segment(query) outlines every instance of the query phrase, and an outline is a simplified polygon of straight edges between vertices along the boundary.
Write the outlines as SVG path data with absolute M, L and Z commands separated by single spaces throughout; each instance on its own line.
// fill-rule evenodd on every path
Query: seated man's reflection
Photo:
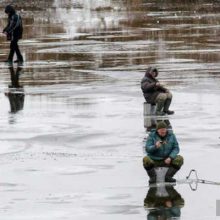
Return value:
M 144 127 L 146 128 L 146 132 L 150 132 L 156 130 L 156 125 L 160 122 L 162 121 L 166 123 L 167 127 L 168 130 L 172 130 L 172 126 L 169 120 L 167 119 L 163 120 L 159 120 L 153 117 L 149 117 L 151 118 L 144 118 Z
M 11 66 L 9 67 L 11 79 L 11 84 L 7 87 L 9 88 L 7 93 L 5 93 L 6 97 L 7 95 L 9 99 L 11 112 L 15 113 L 18 111 L 23 109 L 24 103 L 24 96 L 25 98 L 23 86 L 20 86 L 19 81 L 19 77 L 21 73 L 22 69 L 22 67 L 18 66 L 15 73 L 14 68 L 15 67 Z
M 184 205 L 184 200 L 179 193 L 175 190 L 173 186 L 161 186 L 159 187 L 150 187 L 148 191 L 147 195 L 144 201 L 144 205 L 145 207 L 148 211 L 147 219 L 150 220 L 166 220 L 175 218 L 176 219 L 180 217 L 181 215 L 181 209 Z

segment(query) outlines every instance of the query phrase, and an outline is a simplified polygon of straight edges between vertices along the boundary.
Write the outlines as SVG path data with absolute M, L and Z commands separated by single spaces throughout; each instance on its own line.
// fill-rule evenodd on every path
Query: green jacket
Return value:
M 169 157 L 173 159 L 175 159 L 177 155 L 179 152 L 179 145 L 175 136 L 172 131 L 168 131 L 166 138 L 164 140 L 165 143 L 159 148 L 155 148 L 157 147 L 155 145 L 157 141 L 161 141 L 161 139 L 159 135 L 158 135 L 156 131 L 154 131 L 149 134 L 149 135 L 146 142 L 145 148 L 148 155 L 152 160 L 163 160 Z

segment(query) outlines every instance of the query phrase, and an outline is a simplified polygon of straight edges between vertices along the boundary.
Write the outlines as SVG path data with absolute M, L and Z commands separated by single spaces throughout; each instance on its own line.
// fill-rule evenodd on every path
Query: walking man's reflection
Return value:
M 170 186 L 150 187 L 149 189 L 146 197 L 144 201 L 144 205 L 145 207 L 148 211 L 147 219 L 150 220 L 166 220 L 175 218 L 176 219 L 180 219 L 181 213 L 181 208 L 184 207 L 184 200 L 179 193 L 175 190 L 173 186 L 169 185 Z
M 15 71 L 13 66 L 11 66 L 9 67 L 11 79 L 11 83 L 8 87 L 8 92 L 5 93 L 6 96 L 8 96 L 10 104 L 10 109 L 12 113 L 16 113 L 18 111 L 23 109 L 24 103 L 24 96 L 25 98 L 23 86 L 22 87 L 19 83 L 19 77 L 21 73 L 23 68 L 20 66 L 17 67 L 16 72 Z

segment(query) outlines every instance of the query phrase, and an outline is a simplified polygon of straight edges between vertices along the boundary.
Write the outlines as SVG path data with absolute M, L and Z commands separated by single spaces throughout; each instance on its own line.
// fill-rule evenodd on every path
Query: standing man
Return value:
M 5 9 L 5 12 L 8 16 L 8 22 L 7 26 L 3 29 L 3 33 L 5 33 L 7 37 L 7 40 L 11 41 L 10 46 L 10 52 L 7 60 L 5 61 L 7 62 L 12 65 L 14 53 L 16 53 L 17 57 L 17 59 L 15 62 L 19 63 L 17 64 L 22 64 L 23 62 L 23 58 L 19 49 L 18 42 L 22 37 L 23 29 L 21 16 L 16 13 L 15 9 L 11 5 L 7 5 Z
M 174 114 L 174 111 L 169 110 L 170 105 L 172 100 L 172 95 L 170 91 L 161 85 L 157 79 L 156 78 L 158 75 L 158 71 L 156 68 L 150 67 L 146 70 L 146 71 L 145 75 L 141 82 L 141 88 L 144 96 L 147 103 L 154 104 L 152 105 L 157 104 L 156 113 L 156 115 L 163 115 L 167 114 L 169 115 Z
M 172 131 L 167 130 L 167 126 L 165 122 L 161 121 L 156 126 L 156 131 L 152 131 L 149 135 L 147 139 L 145 147 L 147 154 L 148 155 L 143 158 L 143 165 L 148 174 L 150 178 L 149 183 L 155 183 L 156 181 L 156 173 L 154 168 L 157 167 L 169 167 L 169 168 L 165 176 L 165 181 L 168 182 L 176 182 L 176 181 L 173 177 L 178 170 L 180 169 L 183 164 L 183 157 L 179 155 L 178 156 L 179 150 L 179 146 L 176 138 Z

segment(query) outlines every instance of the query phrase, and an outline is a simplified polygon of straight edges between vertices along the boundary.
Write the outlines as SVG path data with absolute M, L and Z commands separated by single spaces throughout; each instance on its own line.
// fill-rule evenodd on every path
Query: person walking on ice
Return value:
M 3 33 L 5 33 L 7 37 L 7 40 L 11 42 L 10 45 L 10 52 L 6 61 L 8 64 L 12 64 L 13 62 L 14 53 L 16 53 L 17 57 L 17 60 L 14 62 L 17 62 L 19 64 L 23 64 L 23 57 L 21 53 L 18 45 L 18 41 L 22 38 L 23 29 L 21 16 L 17 14 L 13 6 L 9 5 L 8 4 L 5 8 L 5 12 L 8 16 L 8 22 L 7 26 L 3 29 Z

